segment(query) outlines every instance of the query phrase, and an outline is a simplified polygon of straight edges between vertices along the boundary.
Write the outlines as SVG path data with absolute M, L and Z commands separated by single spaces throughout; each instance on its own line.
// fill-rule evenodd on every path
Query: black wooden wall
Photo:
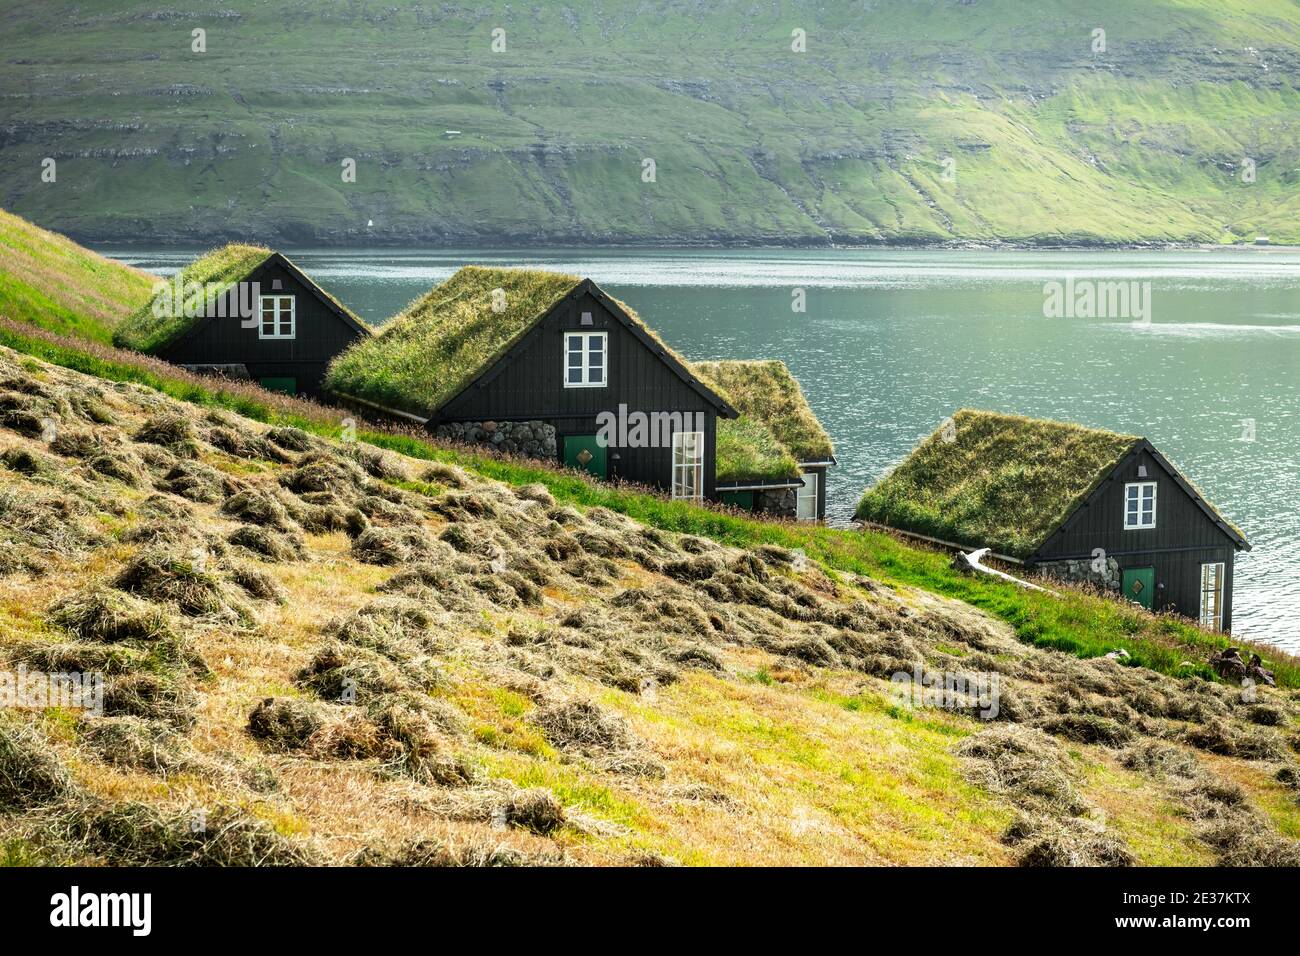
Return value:
M 230 314 L 205 321 L 161 353 L 160 357 L 179 365 L 206 365 L 245 364 L 254 380 L 269 377 L 295 377 L 299 391 L 313 397 L 321 396 L 320 386 L 329 362 L 362 334 L 343 319 L 279 263 L 271 261 L 254 271 L 246 281 L 259 283 L 261 295 L 291 294 L 296 298 L 296 338 L 289 340 L 259 338 L 258 326 L 244 328 L 240 318 Z M 282 288 L 274 288 L 277 280 Z
M 1223 562 L 1225 566 L 1224 605 L 1224 631 L 1231 627 L 1233 564 L 1236 548 L 1228 536 L 1179 485 L 1148 451 L 1141 450 L 1125 459 L 1079 510 L 1040 548 L 1034 558 L 1041 561 L 1090 558 L 1097 547 L 1118 561 L 1121 568 L 1155 567 L 1156 582 L 1155 610 L 1171 608 L 1193 619 L 1199 616 L 1201 563 Z M 1150 480 L 1157 481 L 1157 510 L 1155 529 L 1125 530 L 1123 526 L 1125 483 Z M 1145 466 L 1147 478 L 1139 477 L 1139 468 Z
M 604 411 L 618 412 L 619 403 L 627 404 L 628 411 L 702 413 L 705 427 L 705 496 L 713 496 L 715 484 L 716 408 L 619 321 L 594 295 L 585 292 L 563 301 L 516 345 L 507 361 L 444 406 L 431 422 L 496 420 L 511 421 L 538 419 L 554 423 L 560 436 L 597 434 L 596 415 Z M 603 388 L 564 388 L 564 332 L 607 331 L 608 385 Z M 671 448 L 609 448 L 609 477 L 667 488 L 671 480 Z M 581 313 L 590 311 L 594 325 L 581 326 Z

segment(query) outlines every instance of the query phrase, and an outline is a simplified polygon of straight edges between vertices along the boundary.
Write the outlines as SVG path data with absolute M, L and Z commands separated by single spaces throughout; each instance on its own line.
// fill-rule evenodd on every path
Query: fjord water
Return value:
M 1216 251 L 1025 252 L 923 251 L 367 250 L 287 250 L 290 256 L 365 319 L 377 325 L 464 263 L 539 266 L 591 277 L 636 309 L 674 348 L 691 358 L 781 358 L 789 364 L 836 443 L 839 464 L 828 480 L 829 519 L 847 522 L 861 493 L 957 408 L 968 406 L 1071 421 L 1146 436 L 1178 465 L 1250 539 L 1254 550 L 1238 556 L 1234 631 L 1300 652 L 1300 262 L 1300 250 L 1253 248 Z M 1044 285 L 1069 279 L 1150 283 L 1151 318 L 1046 318 Z M 196 250 L 107 252 L 165 275 L 193 257 Z M 795 289 L 804 289 L 806 312 L 792 311 Z

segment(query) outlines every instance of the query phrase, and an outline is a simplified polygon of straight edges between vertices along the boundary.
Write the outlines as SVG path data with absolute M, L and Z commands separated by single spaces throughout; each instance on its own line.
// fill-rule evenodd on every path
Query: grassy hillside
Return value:
M 628 863 L 1293 864 L 1299 859 L 1294 692 L 1265 689 L 1250 703 L 1235 688 L 1025 645 L 1007 625 L 958 602 L 821 566 L 784 547 L 740 548 L 649 527 L 605 508 L 565 505 L 543 483 L 509 486 L 458 468 L 174 400 L 150 389 L 88 376 L 0 347 L 3 566 L 0 570 L 0 653 L 7 668 L 106 674 L 103 716 L 55 706 L 0 716 L 0 858 L 6 862 L 479 864 Z M 971 698 L 947 708 L 909 706 L 895 697 L 889 675 L 915 667 L 995 673 L 1001 684 L 996 720 L 981 719 Z M 55 435 L 29 424 L 55 418 Z
M 595 242 L 1012 240 L 1026 242 L 1230 241 L 1268 233 L 1276 241 L 1300 241 L 1300 95 L 1300 8 L 1291 0 L 1101 0 L 1093 3 L 935 0 L 821 5 L 658 0 L 523 6 L 496 0 L 471 7 L 394 2 L 378 7 L 339 2 L 272 5 L 233 0 L 211 14 L 167 9 L 150 2 L 18 4 L 2 15 L 12 55 L 0 67 L 7 122 L 0 138 L 0 204 L 78 236 L 125 241 L 256 239 L 269 242 L 582 240 Z M 206 29 L 207 53 L 191 53 L 191 30 Z M 41 181 L 41 160 L 57 160 L 57 183 Z M 356 183 L 341 181 L 343 159 L 357 160 Z M 793 29 L 806 30 L 806 53 L 791 52 Z M 646 158 L 656 161 L 655 182 L 641 180 Z M 491 50 L 496 28 L 504 30 L 505 52 Z M 1105 29 L 1105 52 L 1092 50 L 1097 28 Z M 1254 182 L 1241 177 L 1246 158 L 1254 162 Z
M 109 342 L 116 324 L 148 301 L 156 277 L 100 256 L 58 234 L 42 229 L 0 208 L 0 315 L 57 332 L 74 334 L 97 341 Z

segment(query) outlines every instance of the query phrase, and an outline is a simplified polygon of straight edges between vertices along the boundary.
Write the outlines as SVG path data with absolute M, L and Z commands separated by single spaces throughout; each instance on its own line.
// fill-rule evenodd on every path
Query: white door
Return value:
M 797 519 L 802 520 L 816 520 L 818 516 L 818 486 L 819 472 L 804 472 L 802 476 L 803 486 L 797 490 Z
M 1201 565 L 1201 596 L 1199 622 L 1202 627 L 1215 631 L 1221 631 L 1223 626 L 1223 594 L 1225 563 L 1206 563 Z

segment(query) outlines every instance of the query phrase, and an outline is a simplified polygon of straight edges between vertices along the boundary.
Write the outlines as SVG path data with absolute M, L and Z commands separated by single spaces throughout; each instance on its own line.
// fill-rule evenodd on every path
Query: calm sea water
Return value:
M 1235 591 L 1237 633 L 1300 650 L 1300 340 L 1300 252 L 1274 249 L 1106 253 L 895 251 L 506 251 L 416 250 L 291 250 L 287 253 L 369 322 L 379 324 L 464 263 L 536 265 L 591 277 L 637 310 L 671 345 L 691 358 L 781 358 L 790 365 L 835 441 L 840 464 L 829 478 L 828 510 L 832 520 L 847 521 L 860 494 L 956 408 L 970 406 L 1065 420 L 1148 436 L 1246 533 L 1255 550 L 1240 556 Z M 1150 282 L 1150 323 L 1119 318 L 1045 318 L 1044 283 L 1074 279 Z M 167 274 L 194 256 L 194 250 L 104 251 L 153 271 Z M 794 289 L 804 289 L 806 312 L 792 311 Z

